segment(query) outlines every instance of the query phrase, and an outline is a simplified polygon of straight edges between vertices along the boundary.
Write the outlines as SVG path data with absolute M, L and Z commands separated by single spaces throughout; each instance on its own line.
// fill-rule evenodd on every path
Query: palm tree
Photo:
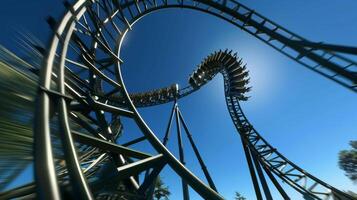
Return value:
M 42 53 L 33 46 L 38 44 L 34 38 L 23 38 L 22 46 L 22 50 L 26 51 L 26 60 L 22 59 L 2 46 L 0 46 L 0 192 L 6 190 L 17 177 L 27 168 L 33 163 L 33 125 L 36 93 L 38 89 L 38 73 L 43 57 Z M 55 119 L 51 124 L 51 136 L 54 141 L 53 146 L 55 159 L 57 159 L 58 163 L 63 163 L 63 158 L 61 148 L 61 144 L 58 138 L 58 126 Z M 71 123 L 72 128 L 76 130 L 81 128 L 74 123 Z M 79 154 L 83 153 L 82 150 Z
M 171 194 L 167 186 L 164 186 L 164 184 L 160 176 L 158 176 L 155 183 L 154 198 L 155 196 L 156 200 L 162 200 L 160 199 L 168 200 L 169 195 Z
M 33 133 L 33 125 L 35 106 L 35 100 L 38 88 L 38 72 L 41 67 L 44 53 L 40 43 L 34 37 L 23 35 L 21 45 L 22 49 L 25 53 L 26 58 L 22 59 L 2 46 L 0 46 L 0 192 L 4 191 L 33 180 L 26 180 L 16 181 L 19 175 L 33 163 L 33 148 L 34 144 Z M 62 146 L 59 137 L 58 119 L 53 115 L 50 123 L 52 147 L 56 165 L 65 171 L 64 164 Z M 119 137 L 122 129 L 120 120 L 117 120 L 112 123 L 111 128 Z M 93 149 L 83 145 L 77 144 L 79 157 L 80 157 Z M 83 128 L 70 119 L 71 130 L 81 131 Z M 80 113 L 74 113 L 80 118 L 85 121 L 88 119 Z M 53 80 L 51 87 L 56 88 L 56 84 Z M 32 178 L 30 175 L 26 177 Z M 12 184 L 16 182 L 16 185 Z
M 27 168 L 32 161 L 32 155 L 33 137 L 32 124 L 34 105 L 34 98 L 36 94 L 37 84 L 37 78 L 30 73 L 26 73 L 26 67 L 29 67 L 29 64 L 19 58 L 4 48 L 0 46 L 0 160 L 3 162 L 0 162 L 0 191 L 5 189 L 23 170 Z
M 349 145 L 353 148 L 349 150 L 344 150 L 340 151 L 339 156 L 339 161 L 338 163 L 340 168 L 345 171 L 347 177 L 355 183 L 357 183 L 357 141 L 351 141 Z
M 235 200 L 245 200 L 247 199 L 238 192 L 235 192 Z

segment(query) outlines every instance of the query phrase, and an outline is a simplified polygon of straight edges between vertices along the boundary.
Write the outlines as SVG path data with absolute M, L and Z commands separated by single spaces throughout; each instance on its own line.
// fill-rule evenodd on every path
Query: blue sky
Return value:
M 357 95 L 297 64 L 241 30 L 219 19 L 194 11 L 179 9 L 171 9 L 152 14 L 135 24 L 125 40 L 122 55 L 124 61 L 123 70 L 124 80 L 129 91 L 143 91 L 178 83 L 182 86 L 186 86 L 188 77 L 202 59 L 215 50 L 227 48 L 237 52 L 247 64 L 250 73 L 252 90 L 249 101 L 242 104 L 244 111 L 255 128 L 275 147 L 289 159 L 316 176 L 339 189 L 357 191 L 357 187 L 351 183 L 337 165 L 337 155 L 340 150 L 349 148 L 348 142 L 356 138 L 357 105 Z M 238 191 L 249 199 L 255 199 L 254 194 L 240 141 L 231 121 L 224 101 L 222 77 L 218 76 L 198 92 L 179 101 L 180 108 L 220 193 L 228 199 L 233 199 L 234 191 Z M 287 0 L 271 1 L 246 0 L 239 1 L 288 29 L 311 40 L 357 46 L 357 26 L 354 25 L 357 19 L 357 2 L 350 0 L 311 1 L 303 0 L 299 1 Z M 64 8 L 59 1 L 29 1 L 5 0 L 0 8 L 2 29 L 0 33 L 0 43 L 11 49 L 16 50 L 14 33 L 20 28 L 32 33 L 45 41 L 49 34 L 49 29 L 43 18 L 50 14 L 59 17 Z M 139 110 L 144 118 L 157 135 L 162 138 L 172 104 L 167 104 Z M 171 199 L 181 199 L 180 182 L 172 171 L 167 166 L 162 174 L 164 182 L 168 184 L 172 193 Z M 202 173 L 185 137 L 184 143 L 188 168 L 203 178 Z M 134 124 L 128 124 L 125 130 L 128 139 L 140 135 Z M 173 126 L 172 136 L 168 146 L 177 155 L 177 143 Z M 300 195 L 285 187 L 294 199 L 301 199 Z M 148 146 L 137 146 L 138 149 L 148 150 Z M 191 192 L 192 199 L 199 199 L 195 193 Z

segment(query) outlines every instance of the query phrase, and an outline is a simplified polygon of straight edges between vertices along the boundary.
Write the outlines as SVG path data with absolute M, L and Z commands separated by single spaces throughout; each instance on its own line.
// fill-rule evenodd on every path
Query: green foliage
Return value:
M 357 193 L 350 191 L 345 192 L 355 198 L 357 198 Z
M 247 199 L 238 192 L 235 192 L 235 200 L 245 200 Z
M 357 148 L 357 141 L 351 141 L 350 144 L 352 148 L 356 150 Z
M 338 163 L 340 168 L 345 171 L 347 177 L 349 177 L 353 182 L 357 182 L 357 141 L 351 141 L 349 145 L 353 148 L 349 150 L 344 150 L 340 151 L 339 156 L 339 163 Z
M 0 128 L 0 191 L 7 187 L 28 165 L 32 160 L 33 135 L 32 130 L 34 103 L 34 98 L 36 94 L 37 82 L 36 78 L 25 72 L 24 67 L 28 64 L 7 50 L 0 46 Z
M 165 186 L 160 176 L 158 176 L 155 183 L 154 198 L 155 196 L 156 200 L 162 200 L 160 199 L 168 200 L 169 195 L 171 194 L 167 186 Z

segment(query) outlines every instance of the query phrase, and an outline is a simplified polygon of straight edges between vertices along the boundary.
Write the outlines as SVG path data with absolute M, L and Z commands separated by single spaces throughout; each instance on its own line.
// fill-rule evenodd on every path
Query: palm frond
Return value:
M 37 85 L 36 77 L 28 73 L 25 72 L 25 67 L 30 67 L 27 63 L 2 47 L 0 47 L 0 190 L 2 190 L 8 186 L 32 161 L 32 155 L 33 137 L 32 124 L 34 101 Z

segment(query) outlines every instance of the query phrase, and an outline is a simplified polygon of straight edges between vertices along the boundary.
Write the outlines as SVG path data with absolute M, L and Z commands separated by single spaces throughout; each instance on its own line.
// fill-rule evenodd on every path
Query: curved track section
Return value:
M 283 181 L 302 194 L 315 199 L 336 199 L 353 198 L 348 195 L 317 178 L 301 168 L 286 158 L 265 140 L 254 128 L 249 122 L 240 106 L 239 101 L 244 101 L 248 99 L 244 94 L 251 89 L 247 85 L 249 81 L 246 65 L 243 65 L 242 59 L 238 59 L 236 54 L 232 55 L 232 52 L 226 50 L 216 52 L 205 58 L 190 77 L 189 82 L 191 90 L 184 89 L 179 91 L 177 98 L 181 98 L 197 90 L 212 79 L 216 74 L 220 73 L 224 76 L 225 94 L 228 109 L 233 122 L 244 143 L 248 148 L 253 157 L 258 160 L 260 165 L 266 170 L 272 172 Z M 176 99 L 171 97 L 171 95 L 165 96 L 163 92 L 160 97 L 166 101 L 157 101 L 155 105 L 164 102 L 173 101 Z M 150 99 L 151 92 L 140 96 L 144 99 Z M 151 102 L 145 105 L 139 104 L 141 106 L 150 106 L 155 103 Z M 162 89 L 157 91 L 162 91 Z
M 232 51 L 225 50 L 212 53 L 197 66 L 197 70 L 189 77 L 189 85 L 181 89 L 180 90 L 178 84 L 174 84 L 168 87 L 141 93 L 130 94 L 130 97 L 136 107 L 147 107 L 162 104 L 173 101 L 176 99 L 182 98 L 200 89 L 203 85 L 207 83 L 217 74 L 224 70 L 228 74 L 230 87 L 229 88 L 229 94 L 236 96 L 239 100 L 244 101 L 249 99 L 244 94 L 250 91 L 251 87 L 246 87 L 249 82 L 248 73 L 245 64 L 243 67 L 242 59 L 237 60 L 237 54 L 232 55 Z M 115 102 L 120 102 L 124 103 L 125 102 L 118 97 L 112 96 L 110 101 Z
M 168 8 L 182 8 L 191 9 L 210 14 L 226 21 L 245 31 L 292 59 L 312 70 L 356 92 L 357 64 L 340 54 L 357 54 L 356 48 L 311 42 L 291 32 L 234 0 L 213 1 L 209 0 L 161 0 L 112 0 L 79 0 L 72 5 L 65 1 L 68 11 L 58 23 L 51 17 L 48 21 L 54 33 L 51 43 L 45 51 L 44 65 L 39 73 L 39 86 L 36 111 L 34 143 L 36 198 L 43 199 L 61 199 L 70 196 L 81 199 L 106 198 L 144 199 L 150 196 L 150 187 L 163 167 L 168 165 L 183 179 L 183 185 L 187 184 L 205 199 L 224 199 L 213 188 L 207 185 L 192 173 L 161 142 L 146 124 L 136 109 L 137 106 L 149 106 L 168 102 L 187 95 L 197 90 L 219 72 L 225 76 L 226 97 L 229 110 L 233 120 L 242 139 L 249 166 L 255 165 L 263 186 L 265 180 L 260 165 L 286 200 L 286 195 L 275 179 L 273 173 L 298 191 L 313 199 L 320 199 L 334 197 L 338 199 L 352 198 L 307 173 L 288 160 L 267 143 L 251 126 L 240 108 L 238 100 L 247 100 L 245 93 L 250 89 L 245 86 L 248 82 L 246 69 L 236 57 L 228 52 L 217 52 L 207 58 L 190 78 L 190 86 L 179 90 L 175 87 L 142 94 L 133 94 L 131 100 L 123 81 L 120 67 L 123 62 L 120 57 L 122 41 L 135 23 L 149 13 Z M 121 117 L 132 118 L 144 135 L 125 144 L 118 144 L 116 137 Z M 34 183 L 0 194 L 10 198 L 34 195 Z M 158 153 L 154 155 L 132 149 L 130 145 L 146 140 Z M 62 158 L 56 158 L 52 139 L 55 134 L 60 139 Z M 139 181 L 138 174 L 146 171 L 148 175 L 143 182 Z M 108 184 L 114 177 L 117 182 L 108 189 Z M 261 199 L 261 195 L 255 184 L 257 199 Z M 267 199 L 271 199 L 268 190 L 263 187 Z M 52 128 L 55 123 L 58 128 L 58 134 Z M 63 176 L 56 176 L 59 172 L 63 172 Z M 251 172 L 254 184 L 256 178 Z M 88 152 L 82 153 L 86 147 Z M 89 149 L 96 149 L 94 153 Z M 177 115 L 181 116 L 176 108 Z

